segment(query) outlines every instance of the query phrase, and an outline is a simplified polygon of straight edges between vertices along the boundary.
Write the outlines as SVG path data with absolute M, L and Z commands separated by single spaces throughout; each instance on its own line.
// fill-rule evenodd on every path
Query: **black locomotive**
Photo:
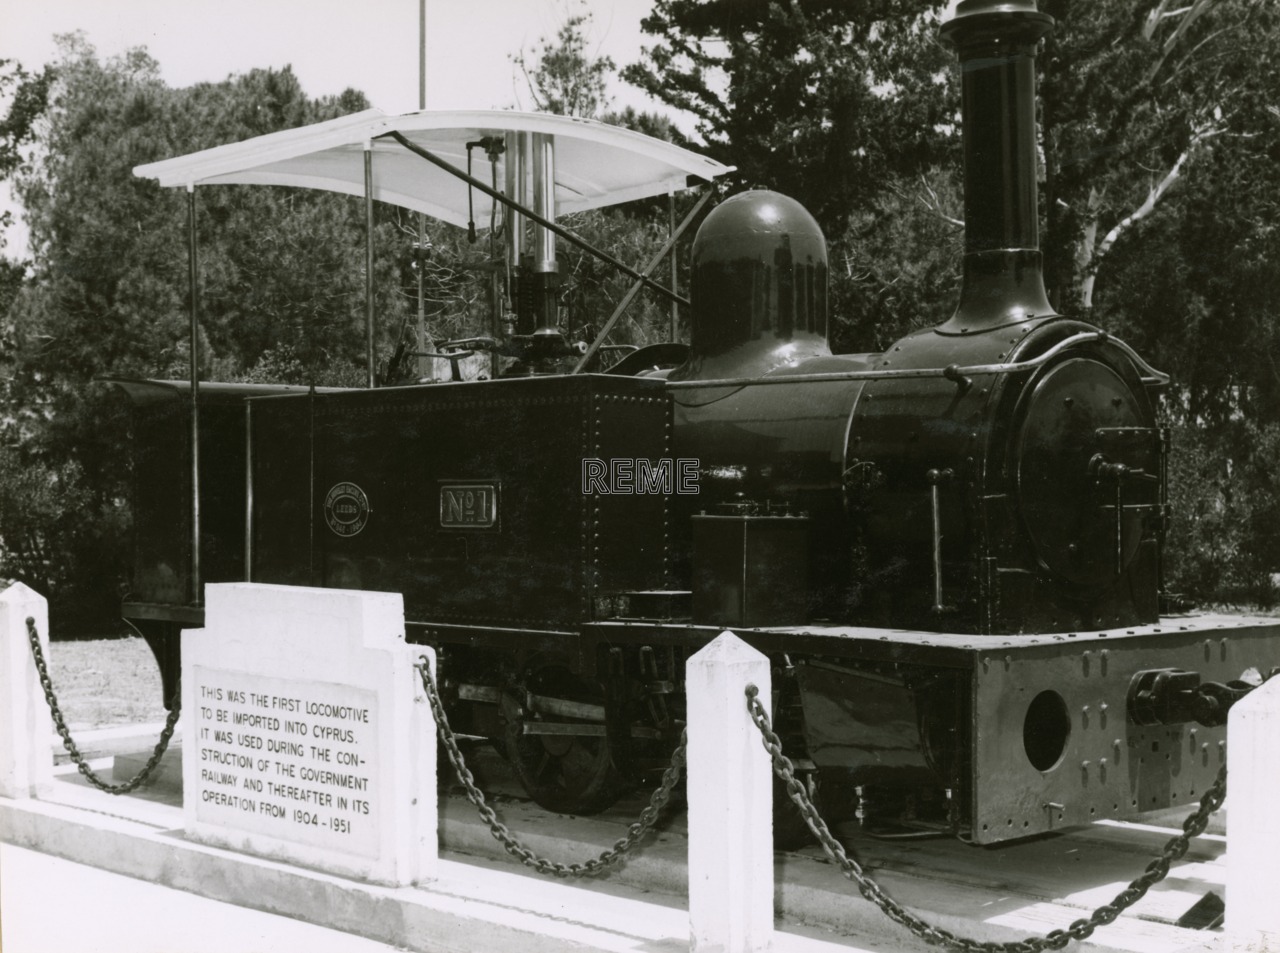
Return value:
M 136 402 L 135 589 L 124 611 L 157 651 L 169 691 L 176 672 L 176 630 L 200 622 L 199 582 L 233 580 L 401 591 L 411 639 L 436 646 L 454 727 L 500 745 L 533 798 L 551 809 L 582 814 L 608 806 L 628 783 L 665 764 L 682 728 L 684 658 L 728 628 L 775 660 L 775 717 L 798 764 L 826 792 L 855 795 L 867 824 L 945 830 L 983 844 L 1198 799 L 1225 759 L 1224 713 L 1248 668 L 1280 664 L 1280 626 L 1215 618 L 1160 619 L 1167 440 L 1153 408 L 1166 378 L 1106 331 L 1055 313 L 1044 292 L 1037 232 L 1033 83 L 1035 47 L 1053 23 L 1031 0 L 965 0 L 942 32 L 958 49 L 963 71 L 966 244 L 962 297 L 952 317 L 877 354 L 832 355 L 827 344 L 826 245 L 814 220 L 796 203 L 772 192 L 746 192 L 721 203 L 702 224 L 693 247 L 690 345 L 635 356 L 604 373 L 563 373 L 568 349 L 539 309 L 552 268 L 525 274 L 527 310 L 517 323 L 530 357 L 503 379 L 333 391 L 200 385 L 198 441 L 190 437 L 189 388 L 164 382 L 125 382 Z M 192 483 L 173 462 L 190 460 L 198 445 L 199 577 L 191 569 Z

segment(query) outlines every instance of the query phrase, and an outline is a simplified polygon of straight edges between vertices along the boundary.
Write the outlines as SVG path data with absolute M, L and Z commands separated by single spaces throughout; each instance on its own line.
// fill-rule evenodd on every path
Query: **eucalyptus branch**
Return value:
M 917 199 L 926 209 L 943 222 L 958 228 L 963 228 L 965 224 L 963 220 L 947 214 L 942 210 L 941 201 L 936 191 L 928 182 L 923 173 L 920 176 L 920 184 L 924 191 L 924 196 L 917 195 Z
M 1194 132 L 1187 146 L 1157 183 L 1149 189 L 1146 197 L 1140 205 L 1114 225 L 1104 236 L 1094 249 L 1089 267 L 1081 285 L 1082 301 L 1086 308 L 1092 308 L 1092 299 L 1098 270 L 1101 262 L 1124 232 L 1153 213 L 1161 201 L 1178 182 L 1187 162 L 1200 144 L 1227 131 L 1219 114 L 1215 124 L 1201 127 Z
M 1172 32 L 1163 42 L 1160 55 L 1148 70 L 1143 85 L 1150 85 L 1162 69 L 1181 39 L 1196 20 L 1213 4 L 1216 0 L 1194 0 L 1190 7 L 1185 8 L 1185 14 Z

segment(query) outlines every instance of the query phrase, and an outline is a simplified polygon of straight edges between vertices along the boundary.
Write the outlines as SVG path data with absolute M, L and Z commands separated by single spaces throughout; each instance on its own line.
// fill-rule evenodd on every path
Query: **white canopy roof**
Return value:
M 623 128 L 594 121 L 546 114 L 488 110 L 419 112 L 391 117 L 374 108 L 326 122 L 278 132 L 134 168 L 135 176 L 157 179 L 163 187 L 183 187 L 212 184 L 285 185 L 364 195 L 364 149 L 372 144 L 374 199 L 418 211 L 461 227 L 468 222 L 468 185 L 383 135 L 394 131 L 465 172 L 467 165 L 466 143 L 512 131 L 551 134 L 555 139 L 556 215 L 607 206 L 687 188 L 690 175 L 708 181 L 733 169 L 669 143 Z M 482 148 L 473 149 L 473 177 L 490 182 L 489 162 Z M 476 194 L 477 225 L 487 224 L 487 198 Z M 497 182 L 502 189 L 505 171 L 500 158 Z

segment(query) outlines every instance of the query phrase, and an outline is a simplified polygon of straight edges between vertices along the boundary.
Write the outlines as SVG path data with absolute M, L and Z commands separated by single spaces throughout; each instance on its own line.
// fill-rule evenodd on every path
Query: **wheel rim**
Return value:
M 614 765 L 607 736 L 528 735 L 522 730 L 526 722 L 588 723 L 582 720 L 558 715 L 546 717 L 527 712 L 507 725 L 507 753 L 523 786 L 533 800 L 543 807 L 560 813 L 589 814 L 603 810 L 615 802 L 622 788 L 621 777 Z M 577 678 L 562 666 L 547 666 L 537 670 L 526 681 L 524 688 L 533 694 L 599 704 L 604 697 L 598 685 Z

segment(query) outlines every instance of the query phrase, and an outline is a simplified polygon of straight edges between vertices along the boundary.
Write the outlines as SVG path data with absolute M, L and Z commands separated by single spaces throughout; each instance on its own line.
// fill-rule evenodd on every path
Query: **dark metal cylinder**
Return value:
M 761 190 L 741 193 L 725 201 L 706 217 L 693 243 L 691 269 L 691 353 L 689 361 L 670 376 L 672 380 L 759 374 L 811 357 L 829 354 L 827 343 L 827 253 L 825 239 L 816 221 L 797 201 L 775 192 Z
M 961 0 L 955 16 L 941 27 L 942 35 L 956 46 L 961 64 L 965 187 L 965 220 L 966 250 L 961 301 L 957 314 L 941 330 L 951 333 L 971 333 L 1009 325 L 1033 316 L 1053 313 L 1044 292 L 1038 231 L 1035 101 L 1035 54 L 1037 42 L 1053 28 L 1053 18 L 1038 11 L 1034 0 Z

